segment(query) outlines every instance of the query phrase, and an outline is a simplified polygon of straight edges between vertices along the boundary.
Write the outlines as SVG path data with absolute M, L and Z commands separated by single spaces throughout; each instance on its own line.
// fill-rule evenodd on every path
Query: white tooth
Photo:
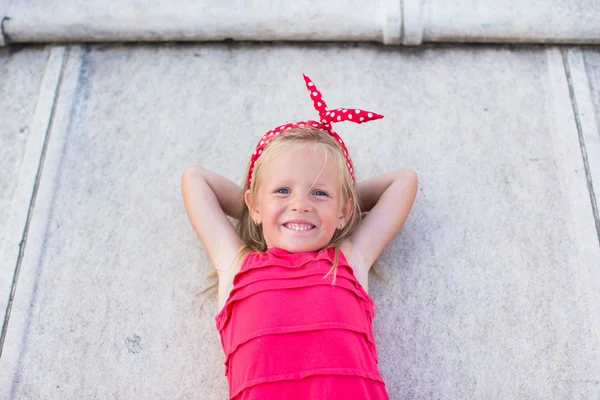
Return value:
M 290 230 L 291 229 L 299 231 L 303 231 L 308 230 L 312 228 L 312 226 L 307 224 L 301 224 L 303 225 L 292 223 L 288 223 L 287 226 Z

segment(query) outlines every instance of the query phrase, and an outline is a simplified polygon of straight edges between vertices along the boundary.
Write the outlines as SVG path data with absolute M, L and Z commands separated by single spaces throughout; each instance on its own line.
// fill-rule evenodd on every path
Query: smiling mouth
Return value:
M 308 231 L 314 229 L 315 227 L 314 225 L 306 224 L 288 223 L 283 225 L 285 226 L 285 227 L 291 230 L 300 232 L 303 231 Z

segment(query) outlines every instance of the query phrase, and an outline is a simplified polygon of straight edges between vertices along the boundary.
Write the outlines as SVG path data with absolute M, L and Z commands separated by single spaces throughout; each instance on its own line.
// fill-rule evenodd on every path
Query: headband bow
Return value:
M 329 110 L 320 92 L 308 76 L 303 74 L 304 79 L 315 109 L 319 114 L 319 121 L 310 120 L 284 124 L 267 132 L 261 139 L 252 155 L 249 169 L 248 184 L 251 184 L 253 176 L 255 163 L 265 147 L 272 138 L 288 130 L 299 127 L 306 126 L 310 126 L 327 131 L 330 135 L 336 139 L 340 146 L 346 159 L 347 165 L 352 179 L 354 182 L 354 176 L 352 163 L 346 147 L 342 139 L 332 128 L 332 123 L 344 121 L 350 121 L 359 124 L 370 121 L 383 118 L 383 115 L 360 109 L 340 108 Z

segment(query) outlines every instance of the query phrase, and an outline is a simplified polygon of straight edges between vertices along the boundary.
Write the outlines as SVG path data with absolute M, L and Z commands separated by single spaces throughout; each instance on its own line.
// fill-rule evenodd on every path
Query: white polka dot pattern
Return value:
M 271 139 L 286 130 L 289 130 L 300 126 L 309 125 L 326 131 L 339 142 L 343 152 L 346 158 L 347 164 L 352 180 L 354 180 L 354 176 L 352 164 L 348 151 L 344 143 L 337 133 L 332 128 L 331 123 L 337 122 L 348 121 L 356 123 L 361 123 L 383 118 L 383 115 L 372 112 L 359 109 L 345 108 L 341 108 L 329 110 L 320 92 L 307 75 L 303 74 L 304 79 L 315 109 L 319 114 L 320 121 L 309 120 L 285 124 L 269 131 L 261 138 L 251 158 L 248 181 L 250 186 L 253 176 L 255 163 L 258 158 Z M 358 119 L 353 119 L 353 113 L 357 115 Z

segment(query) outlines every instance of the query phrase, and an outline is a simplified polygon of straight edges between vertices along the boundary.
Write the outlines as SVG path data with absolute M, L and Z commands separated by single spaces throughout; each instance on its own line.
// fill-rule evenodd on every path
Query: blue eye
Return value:
M 327 196 L 327 193 L 323 191 L 317 190 L 319 191 L 315 191 L 314 194 L 320 196 Z
M 289 194 L 289 189 L 285 188 L 281 188 L 276 190 L 276 193 L 281 194 Z M 282 192 L 282 191 L 286 191 L 287 192 Z

